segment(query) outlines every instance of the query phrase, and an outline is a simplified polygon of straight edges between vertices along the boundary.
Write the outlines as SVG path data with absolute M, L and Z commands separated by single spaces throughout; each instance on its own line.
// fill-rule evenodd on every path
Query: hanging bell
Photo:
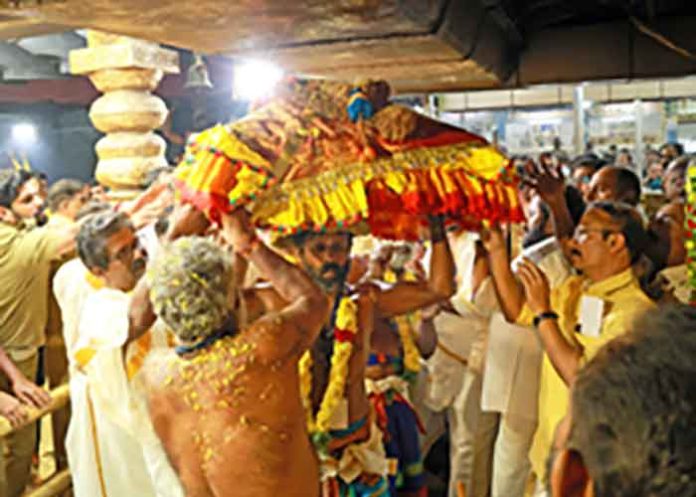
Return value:
M 208 69 L 202 55 L 198 54 L 194 54 L 194 61 L 188 68 L 186 81 L 184 87 L 186 89 L 200 90 L 209 89 L 213 87 L 209 77 Z

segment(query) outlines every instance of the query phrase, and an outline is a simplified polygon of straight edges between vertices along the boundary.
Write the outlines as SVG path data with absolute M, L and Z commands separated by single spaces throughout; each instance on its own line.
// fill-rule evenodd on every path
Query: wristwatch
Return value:
M 533 322 L 534 327 L 538 327 L 540 323 L 544 320 L 550 319 L 553 320 L 558 320 L 559 318 L 558 314 L 552 311 L 547 311 L 549 312 L 545 312 L 541 313 L 534 317 Z

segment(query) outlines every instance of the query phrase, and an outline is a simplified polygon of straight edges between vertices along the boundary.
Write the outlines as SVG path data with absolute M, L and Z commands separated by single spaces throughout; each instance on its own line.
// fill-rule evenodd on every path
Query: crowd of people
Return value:
M 291 234 L 272 243 L 254 228 L 247 212 L 240 208 L 213 220 L 190 205 L 177 202 L 170 169 L 155 170 L 144 193 L 129 202 L 109 202 L 104 189 L 66 178 L 48 186 L 43 175 L 24 170 L 0 169 L 0 399 L 0 412 L 14 427 L 0 456 L 0 496 L 19 497 L 30 485 L 38 445 L 36 423 L 26 423 L 31 408 L 44 408 L 52 402 L 47 390 L 69 381 L 70 407 L 52 413 L 56 465 L 70 468 L 75 497 L 116 496 L 354 496 L 358 497 L 447 495 L 454 497 L 696 496 L 696 310 L 691 306 L 686 264 L 685 177 L 690 158 L 674 144 L 661 148 L 661 169 L 651 167 L 644 182 L 631 169 L 586 155 L 562 165 L 558 159 L 518 160 L 520 201 L 527 217 L 522 233 L 511 226 L 488 225 L 476 233 L 446 229 L 442 217 L 430 217 L 430 239 L 422 243 L 384 242 L 342 231 Z M 644 188 L 664 190 L 664 203 L 653 213 L 640 206 Z

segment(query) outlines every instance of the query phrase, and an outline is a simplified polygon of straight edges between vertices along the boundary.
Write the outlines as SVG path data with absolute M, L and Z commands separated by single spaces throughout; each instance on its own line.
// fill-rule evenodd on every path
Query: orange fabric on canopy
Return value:
M 350 230 L 357 233 L 369 232 L 381 238 L 416 239 L 425 235 L 428 215 L 445 215 L 449 223 L 476 230 L 484 221 L 519 222 L 522 216 L 516 193 L 516 177 L 508 160 L 482 137 L 421 115 L 405 107 L 387 103 L 388 88 L 384 82 L 368 82 L 357 89 L 350 85 L 324 81 L 304 81 L 291 79 L 279 89 L 277 96 L 239 121 L 207 130 L 195 137 L 178 169 L 176 182 L 182 201 L 193 203 L 215 220 L 221 213 L 242 206 L 249 209 L 257 226 L 274 231 L 282 236 L 304 231 Z M 356 99 L 357 90 L 362 104 L 371 111 L 353 121 L 346 110 Z

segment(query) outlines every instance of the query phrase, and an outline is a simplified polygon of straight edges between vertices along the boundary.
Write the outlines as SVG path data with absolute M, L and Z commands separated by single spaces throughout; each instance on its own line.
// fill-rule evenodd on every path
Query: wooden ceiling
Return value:
M 6 39 L 78 28 L 92 28 L 143 38 L 204 53 L 220 53 L 238 57 L 260 57 L 274 60 L 289 72 L 349 80 L 362 77 L 387 78 L 398 92 L 407 93 L 521 86 L 536 83 L 596 79 L 653 77 L 696 73 L 696 59 L 679 54 L 637 28 L 631 18 L 638 19 L 657 34 L 693 54 L 696 50 L 696 0 L 443 0 L 197 0 L 193 1 L 129 0 L 0 0 L 0 38 Z

